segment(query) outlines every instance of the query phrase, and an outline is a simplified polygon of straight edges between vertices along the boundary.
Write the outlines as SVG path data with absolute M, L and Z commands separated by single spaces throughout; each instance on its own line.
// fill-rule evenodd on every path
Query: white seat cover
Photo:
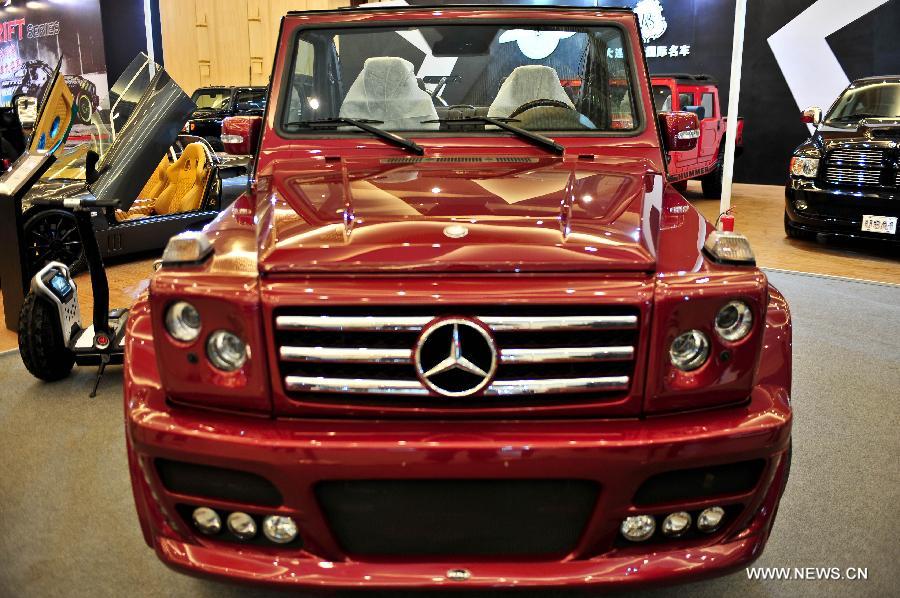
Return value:
M 412 63 L 399 57 L 373 57 L 366 60 L 362 71 L 350 88 L 340 109 L 340 116 L 345 118 L 370 119 L 384 121 L 377 127 L 390 130 L 421 130 L 438 129 L 439 124 L 421 124 L 422 121 L 437 119 L 438 117 L 431 97 L 418 86 Z
M 529 102 L 540 99 L 546 99 L 560 101 L 573 108 L 573 104 L 563 88 L 556 71 L 552 67 L 540 65 L 528 65 L 515 68 L 502 85 L 494 101 L 489 108 L 488 117 L 508 117 L 519 107 Z

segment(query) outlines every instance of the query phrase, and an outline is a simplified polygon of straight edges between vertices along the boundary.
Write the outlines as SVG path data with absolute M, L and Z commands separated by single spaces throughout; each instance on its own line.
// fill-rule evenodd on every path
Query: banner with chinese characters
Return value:
M 109 96 L 99 0 L 13 0 L 0 3 L 0 105 L 9 106 L 18 98 L 29 98 L 22 103 L 34 105 L 32 98 L 40 98 L 58 62 L 62 61 L 62 71 L 74 96 L 77 109 L 76 126 L 82 128 L 82 133 L 90 133 L 86 127 L 107 108 Z M 27 115 L 23 124 L 29 125 Z

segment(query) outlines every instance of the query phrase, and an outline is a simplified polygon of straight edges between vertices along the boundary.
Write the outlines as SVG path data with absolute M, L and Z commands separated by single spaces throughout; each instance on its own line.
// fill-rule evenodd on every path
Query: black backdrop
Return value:
M 799 122 L 799 110 L 770 48 L 767 39 L 813 4 L 816 0 L 749 0 L 740 113 L 745 119 L 745 153 L 736 163 L 736 180 L 740 182 L 783 184 L 791 152 L 807 135 L 807 128 Z M 724 108 L 727 104 L 735 0 L 659 0 L 667 26 L 663 35 L 647 44 L 655 47 L 678 48 L 678 57 L 648 57 L 651 72 L 690 72 L 711 74 L 720 81 Z M 877 74 L 900 74 L 900 0 L 890 1 L 827 38 L 829 44 L 850 79 Z M 143 2 L 139 0 L 101 0 L 109 77 L 114 81 L 137 52 L 145 49 Z M 541 4 L 634 7 L 639 0 L 494 0 L 496 4 Z M 159 37 L 158 0 L 151 0 L 155 17 L 157 60 L 162 61 Z M 471 3 L 476 0 L 408 0 L 409 4 L 436 4 Z M 689 46 L 689 53 L 683 55 L 682 46 Z

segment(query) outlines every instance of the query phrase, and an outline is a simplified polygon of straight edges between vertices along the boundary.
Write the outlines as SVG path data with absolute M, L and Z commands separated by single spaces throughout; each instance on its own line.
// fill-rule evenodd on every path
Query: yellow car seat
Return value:
M 211 169 L 205 148 L 200 142 L 187 145 L 178 161 L 169 163 L 168 156 L 163 159 L 141 192 L 139 198 L 127 212 L 117 211 L 117 219 L 120 221 L 144 218 L 155 215 L 162 215 L 194 211 L 199 209 L 204 197 Z
M 210 172 L 210 166 L 205 148 L 202 143 L 197 142 L 188 145 L 178 160 L 167 169 L 168 184 L 156 199 L 155 206 L 155 212 L 161 215 L 194 211 L 199 209 L 203 200 Z

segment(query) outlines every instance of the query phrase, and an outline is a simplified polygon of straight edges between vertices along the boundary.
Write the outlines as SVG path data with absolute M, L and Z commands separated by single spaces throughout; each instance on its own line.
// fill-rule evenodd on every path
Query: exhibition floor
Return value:
M 900 287 L 770 272 L 771 280 L 790 300 L 794 318 L 794 435 L 793 468 L 769 545 L 756 565 L 770 567 L 868 567 L 868 581 L 751 581 L 743 570 L 725 577 L 678 588 L 687 596 L 886 596 L 897 592 L 900 574 L 895 560 L 900 523 L 892 514 L 900 499 L 900 438 L 895 431 L 900 412 L 894 389 L 900 387 Z M 88 596 L 260 596 L 279 595 L 190 578 L 167 570 L 143 543 L 135 515 L 124 450 L 121 381 L 116 367 L 104 380 L 98 398 L 88 399 L 94 372 L 81 371 L 65 382 L 47 386 L 27 376 L 15 351 L 0 355 L 0 387 L 6 389 L 0 407 L 0 428 L 25 432 L 0 436 L 0 452 L 6 465 L 0 495 L 4 532 L 0 537 L 0 595 L 21 597 Z M 671 595 L 670 591 L 656 590 L 632 595 L 660 597 Z M 515 596 L 555 596 L 559 593 L 528 593 Z

